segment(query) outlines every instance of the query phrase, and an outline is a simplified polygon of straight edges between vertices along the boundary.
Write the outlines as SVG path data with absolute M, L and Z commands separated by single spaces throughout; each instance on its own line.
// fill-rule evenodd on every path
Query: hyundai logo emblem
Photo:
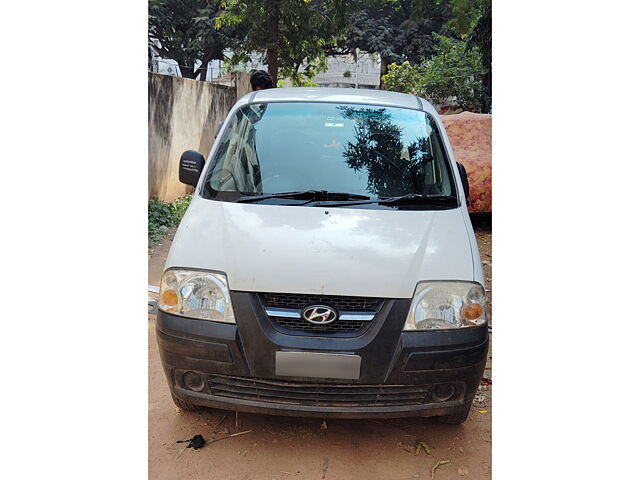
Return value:
M 338 315 L 337 311 L 330 307 L 323 305 L 314 305 L 307 307 L 302 310 L 302 317 L 310 323 L 318 325 L 324 325 L 329 324 L 333 322 L 338 319 Z

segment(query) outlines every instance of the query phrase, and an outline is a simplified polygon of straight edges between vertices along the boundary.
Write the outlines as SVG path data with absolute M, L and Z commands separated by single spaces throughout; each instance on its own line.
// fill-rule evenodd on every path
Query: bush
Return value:
M 422 65 L 411 65 L 407 60 L 401 64 L 393 63 L 388 66 L 387 73 L 381 78 L 385 86 L 388 90 L 416 95 L 422 95 L 421 90 L 421 86 L 426 73 L 426 67 Z
M 178 199 L 172 203 L 164 202 L 160 200 L 155 196 L 149 200 L 148 209 L 148 238 L 149 246 L 151 246 L 159 240 L 161 236 L 161 227 L 165 227 L 169 228 L 177 226 L 179 224 L 191 201 L 192 197 L 191 194 Z
M 466 41 L 439 35 L 434 33 L 437 43 L 434 56 L 416 65 L 405 62 L 399 65 L 395 63 L 389 65 L 387 74 L 381 79 L 389 90 L 413 94 L 426 98 L 437 104 L 441 104 L 453 97 L 458 105 L 465 110 L 478 112 L 482 110 L 483 101 L 482 78 L 484 72 L 481 61 L 481 55 L 478 46 L 469 46 Z

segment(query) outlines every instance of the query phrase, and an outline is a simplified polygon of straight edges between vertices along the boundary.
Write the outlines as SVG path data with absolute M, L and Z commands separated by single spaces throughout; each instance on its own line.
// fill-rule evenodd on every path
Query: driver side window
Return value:
M 255 148 L 255 130 L 256 112 L 252 108 L 239 110 L 236 114 L 233 121 L 226 130 L 217 153 L 214 159 L 214 167 L 210 176 L 210 188 L 220 191 L 237 191 L 251 193 L 256 192 L 261 182 L 260 173 L 260 167 Z

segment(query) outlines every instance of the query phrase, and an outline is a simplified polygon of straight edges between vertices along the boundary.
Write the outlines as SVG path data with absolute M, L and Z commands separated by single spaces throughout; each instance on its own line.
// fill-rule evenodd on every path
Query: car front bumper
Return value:
M 402 329 L 410 303 L 408 299 L 386 301 L 370 327 L 360 335 L 349 337 L 284 333 L 272 325 L 255 293 L 230 292 L 237 324 L 227 324 L 186 318 L 159 311 L 156 326 L 157 338 L 162 362 L 172 394 L 192 404 L 224 409 L 278 415 L 342 418 L 436 416 L 452 414 L 465 408 L 472 401 L 483 374 L 488 349 L 489 335 L 486 327 L 420 332 L 403 332 Z M 286 377 L 276 374 L 276 352 L 306 352 L 356 355 L 360 357 L 360 373 L 357 379 Z

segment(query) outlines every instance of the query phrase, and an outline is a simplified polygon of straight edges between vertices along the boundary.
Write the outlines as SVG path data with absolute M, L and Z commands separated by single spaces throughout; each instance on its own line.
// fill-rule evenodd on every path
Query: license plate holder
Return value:
M 338 379 L 347 379 L 356 380 L 360 378 L 361 357 L 359 355 L 343 353 L 330 353 L 287 351 L 277 351 L 275 355 L 276 357 L 276 376 L 317 378 Z

